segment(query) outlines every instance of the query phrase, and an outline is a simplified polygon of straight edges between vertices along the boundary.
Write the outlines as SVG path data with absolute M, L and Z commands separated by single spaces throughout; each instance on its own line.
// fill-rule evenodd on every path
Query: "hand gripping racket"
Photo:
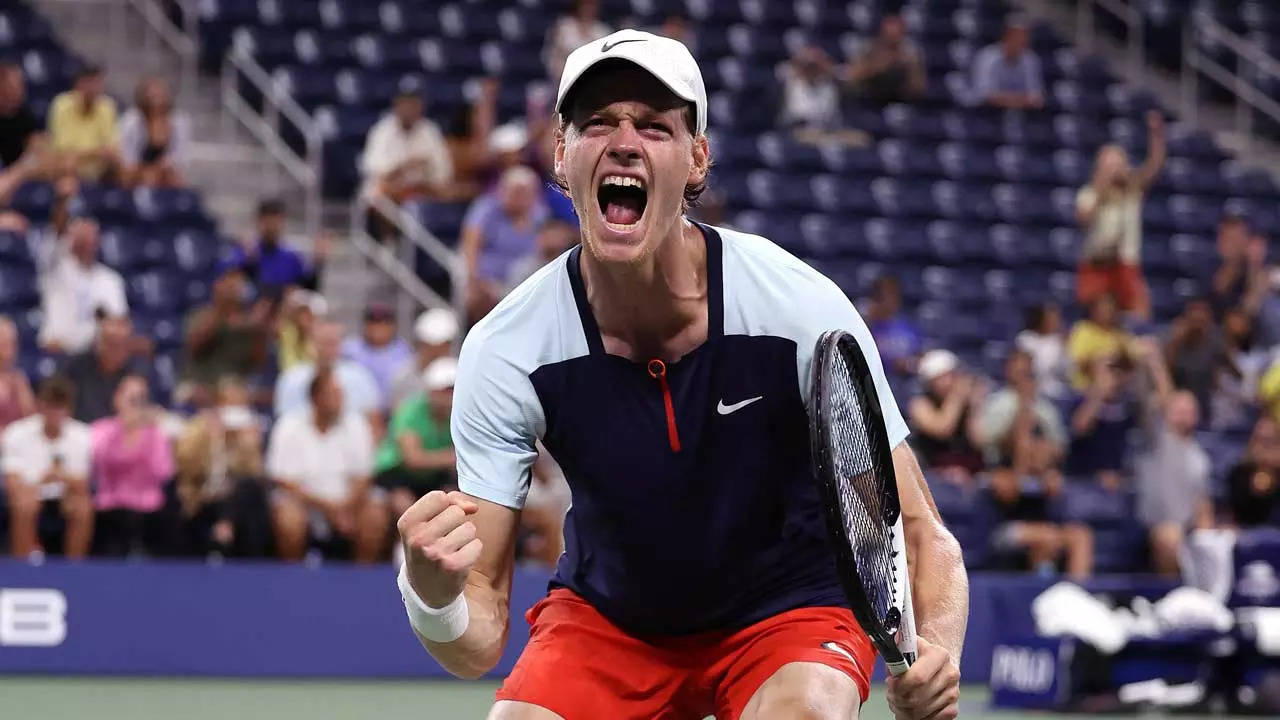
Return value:
M 812 460 L 825 508 L 826 522 L 840 580 L 854 616 L 883 657 L 890 672 L 901 676 L 915 659 L 917 647 L 906 552 L 896 479 L 880 402 L 868 364 L 855 338 L 842 330 L 824 332 L 815 346 L 810 390 L 809 417 Z

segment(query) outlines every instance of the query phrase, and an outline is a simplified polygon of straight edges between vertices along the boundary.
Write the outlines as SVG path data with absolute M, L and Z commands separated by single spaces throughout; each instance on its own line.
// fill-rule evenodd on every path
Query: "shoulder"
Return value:
M 571 250 L 541 268 L 514 289 L 483 319 L 466 335 L 460 355 L 460 373 L 480 365 L 491 369 L 516 368 L 526 375 L 542 365 L 567 359 L 587 352 L 585 336 L 568 276 L 567 265 Z
M 354 412 L 345 412 L 341 421 L 341 428 L 344 434 L 350 438 L 361 439 L 368 438 L 372 436 L 371 428 L 368 421 L 362 413 Z
M 0 435 L 0 440 L 7 443 L 14 442 L 32 435 L 41 421 L 40 416 L 35 413 L 26 417 L 8 424 Z
M 92 433 L 90 426 L 83 422 L 71 419 L 73 420 L 67 420 L 63 428 L 63 432 L 69 440 L 78 444 L 87 444 L 91 441 Z
M 724 280 L 726 332 L 736 332 L 776 334 L 790 337 L 816 335 L 823 329 L 846 326 L 860 317 L 849 299 L 836 284 L 820 272 L 764 237 L 715 227 L 722 239 L 723 275 Z
M 65 112 L 74 101 L 70 91 L 65 91 L 55 96 L 50 106 L 50 113 Z
M 310 420 L 310 407 L 304 407 L 291 410 L 282 415 L 275 424 L 272 430 L 272 439 L 292 437 L 297 434 Z

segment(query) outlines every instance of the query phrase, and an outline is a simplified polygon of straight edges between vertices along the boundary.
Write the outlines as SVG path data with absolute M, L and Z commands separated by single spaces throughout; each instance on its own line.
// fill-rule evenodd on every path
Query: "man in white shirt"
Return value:
M 403 85 L 393 101 L 391 112 L 383 116 L 369 131 L 360 161 L 360 169 L 364 182 L 361 194 L 365 197 L 381 195 L 398 203 L 413 196 L 434 196 L 442 194 L 453 177 L 452 161 L 443 134 L 435 123 L 423 117 L 423 102 L 416 84 Z
M 66 379 L 56 376 L 43 382 L 38 391 L 38 413 L 7 425 L 0 439 L 0 467 L 3 471 L 9 504 L 11 547 L 15 558 L 40 557 L 44 551 L 37 531 L 41 513 L 60 514 L 64 519 L 63 551 L 68 558 L 80 558 L 87 555 L 92 536 L 93 515 L 88 482 L 91 452 L 91 440 L 88 426 L 70 418 L 74 389 Z
M 310 406 L 298 409 L 282 417 L 272 431 L 267 454 L 266 472 L 278 489 L 273 496 L 272 509 L 278 554 L 285 560 L 300 560 L 306 552 L 309 535 L 332 551 L 344 554 L 346 545 L 353 545 L 356 562 L 375 562 L 381 555 L 390 520 L 384 498 L 380 492 L 370 492 L 374 446 L 372 433 L 366 420 L 358 413 L 344 412 L 343 391 L 333 371 L 320 371 L 309 384 Z
M 44 351 L 73 354 L 85 351 L 94 340 L 98 312 L 108 316 L 119 316 L 129 314 L 123 280 L 118 273 L 97 261 L 99 242 L 99 227 L 95 219 L 78 216 L 68 224 L 64 244 L 60 244 L 40 280 L 43 315 L 43 322 L 37 342 Z

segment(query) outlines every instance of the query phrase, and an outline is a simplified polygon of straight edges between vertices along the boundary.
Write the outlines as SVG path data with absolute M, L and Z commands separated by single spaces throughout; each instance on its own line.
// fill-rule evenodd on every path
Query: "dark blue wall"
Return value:
M 77 564 L 50 562 L 40 567 L 0 560 L 0 590 L 52 588 L 66 595 L 66 637 L 58 647 L 0 646 L 0 672 L 107 674 L 260 676 L 427 677 L 445 674 L 420 647 L 408 628 L 391 566 L 368 568 L 327 566 L 316 569 L 272 564 L 232 564 L 216 567 L 201 564 L 96 562 Z M 971 614 L 962 670 L 967 682 L 986 682 L 992 646 L 999 636 L 1031 634 L 1030 601 L 1050 583 L 1035 577 L 988 575 L 971 576 Z M 513 595 L 513 618 L 507 650 L 494 675 L 506 675 L 529 636 L 522 614 L 545 592 L 546 574 L 542 570 L 521 569 L 516 572 Z M 1130 592 L 1142 585 L 1148 594 L 1168 588 L 1124 578 L 1098 580 L 1096 589 Z M 0 613 L 11 603 L 0 602 Z

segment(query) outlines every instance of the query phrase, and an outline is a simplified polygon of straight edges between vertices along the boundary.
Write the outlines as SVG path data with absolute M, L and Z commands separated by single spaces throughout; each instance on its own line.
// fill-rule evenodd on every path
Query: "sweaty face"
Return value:
M 605 262 L 633 263 L 648 257 L 681 220 L 685 185 L 701 182 L 706 174 L 708 153 L 705 138 L 692 136 L 685 113 L 687 105 L 651 75 L 635 66 L 611 63 L 600 67 L 578 83 L 564 135 L 557 139 L 555 160 L 556 172 L 566 183 L 581 223 L 583 242 L 596 259 Z

